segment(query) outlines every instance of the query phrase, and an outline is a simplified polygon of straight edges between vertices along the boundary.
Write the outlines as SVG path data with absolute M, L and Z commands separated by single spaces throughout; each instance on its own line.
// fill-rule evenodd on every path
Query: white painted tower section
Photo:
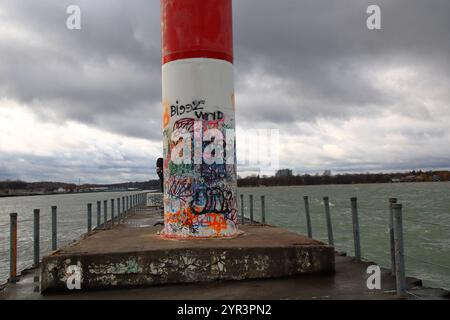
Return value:
M 234 130 L 235 124 L 233 64 L 224 60 L 209 58 L 192 58 L 171 61 L 162 65 L 163 126 L 164 134 L 164 215 L 165 221 L 164 236 L 169 237 L 228 237 L 237 235 L 237 184 Z M 222 158 L 224 162 L 218 161 L 211 163 L 211 142 L 212 135 L 219 146 L 223 145 L 223 155 L 218 148 L 213 153 L 215 159 Z M 224 143 L 220 143 L 221 135 Z

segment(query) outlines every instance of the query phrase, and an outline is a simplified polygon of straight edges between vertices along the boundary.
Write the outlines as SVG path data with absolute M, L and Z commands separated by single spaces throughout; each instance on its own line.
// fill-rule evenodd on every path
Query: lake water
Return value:
M 450 183 L 445 182 L 427 183 L 372 184 L 315 186 L 241 188 L 239 192 L 245 195 L 245 213 L 249 212 L 248 195 L 254 194 L 254 214 L 256 219 L 260 219 L 260 195 L 266 195 L 266 219 L 268 223 L 306 234 L 306 228 L 303 195 L 309 196 L 313 233 L 313 237 L 326 242 L 327 238 L 323 197 L 328 195 L 330 202 L 334 238 L 336 249 L 346 251 L 349 255 L 353 255 L 353 246 L 350 202 L 350 198 L 354 196 L 358 197 L 358 201 L 362 256 L 388 268 L 390 264 L 388 225 L 388 197 L 396 197 L 403 204 L 405 253 L 407 275 L 417 277 L 423 280 L 425 285 L 450 289 Z M 49 252 L 51 244 L 51 205 L 58 205 L 58 246 L 65 245 L 76 239 L 86 231 L 86 203 L 93 203 L 93 226 L 96 221 L 96 201 L 115 199 L 133 193 L 92 193 L 86 194 L 57 195 L 9 198 L 0 198 L 0 283 L 6 281 L 9 270 L 9 212 L 19 212 L 19 271 L 32 265 L 33 253 L 32 239 L 33 209 L 41 209 L 41 255 Z
M 307 234 L 303 196 L 309 196 L 313 234 L 314 238 L 327 242 L 327 234 L 323 196 L 329 196 L 335 246 L 337 250 L 344 250 L 350 255 L 354 255 L 350 198 L 356 196 L 358 201 L 362 256 L 385 267 L 390 267 L 390 258 L 388 224 L 388 198 L 393 197 L 398 198 L 398 202 L 403 204 L 403 217 L 406 275 L 423 279 L 425 285 L 450 289 L 450 182 L 435 182 L 431 183 L 364 184 L 350 185 L 337 185 L 241 188 L 240 192 L 244 194 L 246 216 L 248 212 L 249 193 L 254 195 L 254 215 L 260 219 L 260 196 L 265 195 L 267 223 L 287 228 L 300 233 Z
M 58 248 L 68 244 L 87 231 L 87 204 L 92 202 L 92 227 L 96 226 L 97 220 L 97 212 L 96 205 L 97 201 L 101 201 L 101 222 L 103 222 L 103 200 L 108 200 L 107 208 L 108 210 L 108 220 L 111 216 L 111 199 L 115 199 L 115 216 L 117 216 L 117 198 L 132 195 L 140 192 L 102 192 L 98 193 L 88 193 L 34 196 L 0 198 L 0 284 L 7 280 L 9 273 L 9 237 L 10 219 L 9 215 L 12 211 L 18 213 L 18 271 L 28 268 L 33 264 L 33 209 L 40 209 L 40 224 L 41 228 L 40 235 L 40 247 L 41 257 L 51 251 L 51 206 L 57 206 L 58 210 L 57 214 Z

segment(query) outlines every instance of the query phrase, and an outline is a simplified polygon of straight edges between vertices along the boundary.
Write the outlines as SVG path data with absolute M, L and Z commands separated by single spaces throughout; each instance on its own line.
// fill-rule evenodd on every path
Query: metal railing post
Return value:
M 250 209 L 250 224 L 253 224 L 254 222 L 253 207 L 253 195 L 249 195 Z
M 130 202 L 131 211 L 131 215 L 135 214 L 134 213 L 134 209 L 135 211 L 134 206 L 134 195 L 131 195 L 130 199 L 131 203 Z
M 391 269 L 391 274 L 394 275 L 396 274 L 395 257 L 395 250 L 394 229 L 394 221 L 393 204 L 397 203 L 397 199 L 395 198 L 390 198 L 389 201 L 389 228 L 390 248 Z
M 263 194 L 261 197 L 261 211 L 262 221 L 261 221 L 264 226 L 266 224 L 265 207 L 265 197 Z
M 121 197 L 117 198 L 117 215 L 118 213 L 117 221 L 119 225 L 121 222 L 121 200 L 120 198 Z
M 17 220 L 18 214 L 16 213 L 10 213 L 10 272 L 9 283 L 13 283 L 17 282 L 17 226 Z
M 52 251 L 58 250 L 57 249 L 57 206 L 53 206 L 51 207 L 52 211 Z
M 92 205 L 93 204 L 89 203 L 87 205 L 87 231 L 88 233 L 92 231 Z
M 107 207 L 108 203 L 107 200 L 104 200 L 104 209 L 103 207 L 104 211 L 103 209 L 104 213 L 104 229 L 108 228 L 107 227 L 107 223 L 108 219 L 107 214 Z
M 33 235 L 34 241 L 34 260 L 33 267 L 35 268 L 39 267 L 40 255 L 40 210 L 38 209 L 34 209 L 34 231 Z
M 312 229 L 310 213 L 309 198 L 308 196 L 304 196 L 305 213 L 306 217 L 306 221 L 308 237 L 311 238 L 312 238 Z
M 114 225 L 114 214 L 115 216 L 114 210 L 115 212 L 114 203 L 114 199 L 111 199 L 111 227 L 115 226 Z
M 402 297 L 406 297 L 406 281 L 405 274 L 404 251 L 403 235 L 402 212 L 402 205 L 397 203 L 393 204 L 394 226 L 395 255 L 396 271 L 396 280 L 397 296 Z
M 97 201 L 97 228 L 99 228 L 101 224 L 101 201 Z
M 352 197 L 351 200 L 352 225 L 353 231 L 354 245 L 355 257 L 360 260 L 361 258 L 360 236 L 359 221 L 358 214 L 357 199 L 356 197 Z
M 126 197 L 122 196 L 122 218 L 124 223 L 125 221 L 126 214 L 125 207 L 125 198 Z
M 126 214 L 128 217 L 129 211 L 129 196 L 126 196 Z
M 323 198 L 325 209 L 326 221 L 328 237 L 328 241 L 329 245 L 334 246 L 334 241 L 332 225 L 331 216 L 330 211 L 329 200 L 328 196 Z
M 242 194 L 240 195 L 241 201 L 241 222 L 243 226 L 245 223 L 244 207 L 244 195 Z

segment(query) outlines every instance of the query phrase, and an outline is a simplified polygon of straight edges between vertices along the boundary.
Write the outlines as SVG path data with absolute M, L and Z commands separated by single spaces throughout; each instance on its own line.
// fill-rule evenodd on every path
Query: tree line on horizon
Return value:
M 61 189 L 68 193 L 72 192 L 85 191 L 94 188 L 107 188 L 112 190 L 116 189 L 119 190 L 129 189 L 129 188 L 146 190 L 159 189 L 160 185 L 159 180 L 153 180 L 142 182 L 132 182 L 109 184 L 89 184 L 77 185 L 72 183 L 56 182 L 49 182 L 45 181 L 39 182 L 28 182 L 20 180 L 4 180 L 0 182 L 0 192 L 5 193 L 12 191 L 20 190 L 32 192 L 38 191 L 47 193 L 56 192 Z
M 322 175 L 316 174 L 317 175 L 304 174 L 293 175 L 291 169 L 283 169 L 279 171 L 287 174 L 279 174 L 279 172 L 274 176 L 263 176 L 255 175 L 238 179 L 238 187 L 270 186 L 310 185 L 343 184 L 383 183 L 396 182 L 420 182 L 443 181 L 450 181 L 450 171 L 413 171 L 398 173 L 348 173 L 332 175 L 327 169 Z
M 419 182 L 442 181 L 450 181 L 450 171 L 428 171 L 416 170 L 399 173 L 348 173 L 332 175 L 330 171 L 326 170 L 322 175 L 300 174 L 294 175 L 290 169 L 282 169 L 277 172 L 275 176 L 261 176 L 257 175 L 249 176 L 244 178 L 238 177 L 238 187 L 271 186 L 308 185 L 347 184 L 377 183 L 400 182 Z M 73 192 L 104 187 L 111 190 L 118 189 L 122 190 L 132 188 L 144 190 L 160 190 L 160 181 L 155 179 L 142 182 L 132 182 L 109 184 L 84 184 L 80 186 L 75 184 L 59 182 L 27 182 L 19 180 L 6 180 L 0 181 L 0 191 L 4 193 L 11 190 L 20 190 L 54 192 L 59 189 L 63 189 L 67 192 Z

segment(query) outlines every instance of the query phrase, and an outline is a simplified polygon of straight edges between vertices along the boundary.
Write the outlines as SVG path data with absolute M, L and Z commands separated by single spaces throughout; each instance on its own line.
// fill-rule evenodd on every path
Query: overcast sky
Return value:
M 259 168 L 244 163 L 245 146 L 251 129 L 279 129 L 279 166 L 293 168 L 295 173 L 314 173 L 329 169 L 335 172 L 385 171 L 450 167 L 450 1 L 446 0 L 234 0 L 234 18 L 237 139 L 240 176 Z M 0 0 L 0 179 L 44 180 L 105 183 L 155 179 L 155 160 L 162 155 L 161 66 L 159 0 Z M 82 12 L 82 30 L 66 29 L 66 8 L 72 4 L 80 5 Z M 368 30 L 366 9 L 371 3 L 381 6 L 381 30 Z

